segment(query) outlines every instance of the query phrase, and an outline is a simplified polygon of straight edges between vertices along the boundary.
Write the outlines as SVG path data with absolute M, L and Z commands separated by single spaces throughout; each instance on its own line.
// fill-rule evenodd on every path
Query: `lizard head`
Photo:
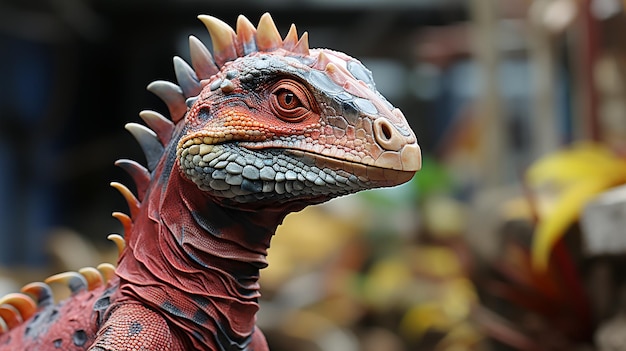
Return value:
M 239 16 L 236 32 L 224 22 L 208 16 L 199 16 L 210 32 L 213 43 L 213 55 L 194 38 L 190 38 L 193 69 L 178 59 L 177 78 L 187 100 L 181 135 L 177 142 L 177 157 L 181 173 L 201 189 L 217 197 L 231 199 L 238 203 L 265 201 L 285 201 L 305 199 L 311 202 L 320 202 L 330 198 L 366 189 L 398 185 L 411 179 L 421 165 L 420 149 L 415 136 L 401 111 L 390 103 L 377 91 L 370 71 L 357 60 L 345 54 L 327 49 L 309 49 L 306 32 L 299 40 L 293 25 L 283 41 L 269 14 L 264 14 L 256 28 L 243 16 Z

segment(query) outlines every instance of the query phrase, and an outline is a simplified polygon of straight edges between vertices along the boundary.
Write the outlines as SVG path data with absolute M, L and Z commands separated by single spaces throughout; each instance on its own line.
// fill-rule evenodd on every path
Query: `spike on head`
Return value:
M 317 58 L 313 66 L 318 69 L 321 70 L 326 70 L 326 69 L 331 62 L 330 58 L 326 55 L 324 51 L 319 51 Z
M 244 56 L 257 51 L 255 39 L 257 31 L 253 24 L 244 16 L 240 15 L 237 20 L 236 26 L 237 46 L 237 54 L 240 56 Z
M 291 51 L 294 53 L 299 54 L 303 56 L 309 56 L 310 54 L 308 38 L 308 32 L 304 32 L 299 40 Z
M 292 23 L 288 32 L 284 39 L 282 47 L 286 50 L 291 51 L 296 45 L 298 41 L 297 30 L 295 24 Z
M 196 74 L 192 67 L 187 64 L 183 59 L 177 56 L 173 56 L 173 63 L 175 72 L 176 80 L 183 92 L 183 94 L 186 98 L 198 95 L 200 92 L 202 87 Z
M 139 113 L 139 115 L 144 122 L 156 133 L 157 137 L 162 144 L 165 145 L 168 143 L 171 138 L 174 128 L 174 124 L 170 120 L 166 118 L 161 114 L 155 111 L 148 110 L 144 110 Z
M 259 51 L 272 51 L 278 48 L 282 47 L 282 40 L 279 32 L 270 14 L 265 12 L 261 17 L 257 29 L 256 41 Z
M 214 61 L 212 56 L 210 52 L 202 42 L 194 36 L 189 36 L 189 42 L 191 61 L 192 66 L 197 76 L 200 80 L 207 79 L 216 74 L 219 70 Z
M 364 93 L 357 93 L 356 89 L 360 87 L 356 84 L 348 82 L 347 78 L 350 73 L 344 68 L 334 63 L 329 61 L 325 66 L 324 71 L 328 77 L 330 77 L 335 82 L 343 87 L 347 90 L 353 92 L 358 96 L 366 94 Z M 322 60 L 328 60 L 328 57 L 324 54 L 320 52 L 320 56 L 324 56 L 320 59 L 320 65 Z M 369 89 L 366 85 L 361 89 Z M 353 85 L 352 89 L 348 88 Z
M 200 15 L 198 17 L 206 27 L 210 34 L 213 45 L 213 56 L 217 65 L 221 67 L 227 62 L 235 59 L 237 55 L 235 42 L 236 38 L 236 34 L 230 26 L 222 21 L 212 16 Z
M 177 84 L 165 81 L 159 80 L 153 82 L 148 85 L 147 89 L 159 97 L 167 106 L 173 122 L 176 123 L 183 118 L 187 110 L 185 100 L 182 89 Z

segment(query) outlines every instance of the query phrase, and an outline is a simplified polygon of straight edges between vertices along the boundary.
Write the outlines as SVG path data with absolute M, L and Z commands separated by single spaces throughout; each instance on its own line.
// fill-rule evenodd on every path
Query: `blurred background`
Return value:
M 102 0 L 0 0 L 0 293 L 15 291 L 23 284 L 57 272 L 116 261 L 116 249 L 105 237 L 123 228 L 109 213 L 127 210 L 123 198 L 107 184 L 111 181 L 133 184 L 127 175 L 112 164 L 118 158 L 144 159 L 137 144 L 122 126 L 145 108 L 166 112 L 164 104 L 144 88 L 155 79 L 175 80 L 171 59 L 174 54 L 188 59 L 187 35 L 193 34 L 208 44 L 211 40 L 196 16 L 201 13 L 213 15 L 232 25 L 240 12 L 255 23 L 263 12 L 270 11 L 283 36 L 292 22 L 310 34 L 310 47 L 329 47 L 361 59 L 373 72 L 378 89 L 405 114 L 416 133 L 424 154 L 423 170 L 408 184 L 337 199 L 288 217 L 271 244 L 268 268 L 262 273 L 263 299 L 258 321 L 273 350 L 392 350 L 626 350 L 626 187 L 626 39 L 626 3 L 621 0 L 315 0 L 298 1 Z

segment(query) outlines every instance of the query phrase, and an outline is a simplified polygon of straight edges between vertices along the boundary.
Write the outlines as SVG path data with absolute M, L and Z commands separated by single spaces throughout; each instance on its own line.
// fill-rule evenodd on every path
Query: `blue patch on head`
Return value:
M 361 111 L 367 114 L 371 115 L 375 115 L 379 113 L 378 109 L 375 106 L 371 101 L 365 99 L 359 98 L 355 98 L 354 102 L 359 109 Z
M 364 82 L 369 86 L 373 88 L 375 86 L 372 74 L 367 68 L 357 61 L 349 61 L 347 65 L 348 70 L 355 78 Z
M 308 82 L 312 85 L 319 90 L 323 92 L 331 95 L 335 95 L 344 92 L 344 89 L 335 83 L 323 72 L 315 70 L 311 70 L 308 75 Z

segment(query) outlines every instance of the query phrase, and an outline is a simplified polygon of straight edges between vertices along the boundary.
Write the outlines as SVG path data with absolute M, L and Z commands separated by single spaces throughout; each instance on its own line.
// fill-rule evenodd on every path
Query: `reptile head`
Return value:
M 237 32 L 223 22 L 208 16 L 199 17 L 209 29 L 213 43 L 213 55 L 195 38 L 190 38 L 193 69 L 179 59 L 175 59 L 178 80 L 186 98 L 187 109 L 177 147 L 178 164 L 183 175 L 204 191 L 221 198 L 228 198 L 240 203 L 258 201 L 287 201 L 293 199 L 307 199 L 315 202 L 365 189 L 397 185 L 409 181 L 421 165 L 420 149 L 415 136 L 401 111 L 386 100 L 376 89 L 371 72 L 357 60 L 345 54 L 325 49 L 309 49 L 306 32 L 299 40 L 293 25 L 283 41 L 269 14 L 264 14 L 256 28 L 243 16 L 238 17 Z

